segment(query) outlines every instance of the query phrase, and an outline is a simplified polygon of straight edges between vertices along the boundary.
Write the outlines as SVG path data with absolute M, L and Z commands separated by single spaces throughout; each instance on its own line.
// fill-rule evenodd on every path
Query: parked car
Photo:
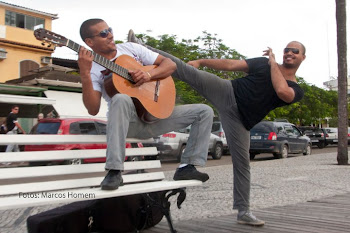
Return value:
M 168 156 L 174 158 L 179 162 L 182 154 L 186 147 L 188 138 L 189 137 L 190 127 L 176 131 L 173 131 L 159 136 L 155 138 L 155 140 L 162 143 L 160 153 L 161 156 Z M 214 160 L 215 159 L 221 159 L 223 152 L 223 143 L 221 138 L 213 134 L 211 134 L 208 147 L 208 154 L 212 156 Z
M 107 122 L 102 120 L 95 119 L 75 118 L 66 118 L 62 119 L 56 118 L 46 118 L 41 120 L 31 129 L 30 134 L 48 134 L 67 135 L 71 134 L 76 135 L 106 135 L 106 126 Z M 24 147 L 24 151 L 36 151 L 59 150 L 72 150 L 95 149 L 107 149 L 107 143 L 97 144 L 66 144 L 44 145 L 27 145 Z M 69 163 L 71 164 L 90 163 L 105 162 L 107 158 L 91 158 L 87 159 L 76 159 L 64 161 L 50 161 L 49 164 Z M 127 143 L 125 148 L 132 148 L 143 147 L 142 143 Z M 48 164 L 48 162 L 35 162 L 36 166 L 38 164 Z M 126 157 L 126 160 L 132 160 L 133 158 Z
M 326 136 L 327 134 L 325 129 L 317 127 L 307 126 L 299 126 L 301 127 L 297 127 L 301 130 L 301 132 L 307 136 L 311 139 L 312 145 L 314 145 L 319 146 L 317 147 L 321 149 L 323 148 L 327 145 Z
M 230 151 L 229 150 L 228 146 L 227 141 L 224 130 L 223 131 L 222 123 L 219 121 L 214 121 L 212 125 L 212 128 L 211 133 L 220 137 L 223 143 L 223 153 L 225 154 Z
M 309 137 L 303 135 L 301 131 L 293 124 L 285 122 L 280 122 L 262 121 L 253 127 L 250 132 L 250 159 L 254 159 L 257 154 L 264 153 L 272 153 L 275 158 L 287 158 L 289 154 L 293 154 L 302 153 L 305 155 L 310 155 L 312 150 L 312 143 Z
M 326 140 L 327 144 L 337 144 L 338 142 L 338 129 L 336 128 L 332 128 L 332 127 L 330 128 L 325 128 L 327 134 L 326 135 Z

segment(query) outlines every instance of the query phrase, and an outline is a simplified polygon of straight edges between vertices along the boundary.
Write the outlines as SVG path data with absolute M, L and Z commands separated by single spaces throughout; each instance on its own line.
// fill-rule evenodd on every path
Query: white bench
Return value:
M 170 204 L 169 200 L 170 196 L 178 194 L 178 208 L 184 200 L 185 194 L 184 189 L 189 186 L 197 186 L 203 183 L 195 180 L 179 181 L 166 181 L 163 171 L 159 171 L 161 164 L 159 160 L 148 160 L 146 161 L 135 161 L 125 162 L 125 174 L 123 173 L 124 185 L 113 191 L 103 191 L 99 186 L 105 175 L 104 163 L 98 163 L 71 165 L 39 166 L 29 166 L 0 168 L 0 210 L 44 205 L 58 203 L 67 203 L 92 199 L 99 199 L 122 196 L 155 192 L 160 191 L 170 191 L 164 193 L 162 206 L 167 206 L 165 213 L 171 231 L 176 232 L 172 225 L 170 214 Z M 60 160 L 67 160 L 89 158 L 98 158 L 105 157 L 105 149 L 90 150 L 52 151 L 18 152 L 0 153 L 0 163 L 32 162 Z M 21 145 L 58 144 L 93 143 L 106 143 L 106 137 L 102 135 L 0 135 L 0 145 L 5 145 L 13 143 Z M 126 148 L 126 156 L 132 156 L 157 155 L 157 151 L 156 147 L 146 147 L 142 148 Z M 130 143 L 143 141 L 138 139 L 128 139 Z M 147 173 L 137 173 L 129 171 L 139 171 L 147 169 Z

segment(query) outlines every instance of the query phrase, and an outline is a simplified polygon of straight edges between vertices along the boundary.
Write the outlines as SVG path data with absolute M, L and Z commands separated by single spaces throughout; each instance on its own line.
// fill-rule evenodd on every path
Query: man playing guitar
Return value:
M 107 101 L 109 109 L 108 113 L 107 138 L 107 152 L 105 169 L 109 171 L 101 184 L 101 188 L 105 190 L 113 190 L 124 184 L 121 174 L 124 168 L 126 137 L 145 139 L 160 135 L 171 131 L 181 129 L 191 125 L 191 129 L 186 148 L 181 158 L 181 163 L 174 176 L 175 180 L 195 179 L 204 182 L 209 179 L 209 176 L 196 170 L 195 166 L 204 166 L 206 162 L 208 153 L 208 145 L 213 117 L 213 111 L 209 106 L 202 104 L 197 104 L 176 106 L 168 117 L 155 120 L 151 113 L 141 119 L 138 114 L 133 98 L 126 94 L 117 93 L 110 97 L 104 81 L 115 75 L 107 72 L 105 68 L 94 61 L 94 54 L 99 55 L 109 60 L 113 60 L 122 55 L 127 55 L 133 58 L 142 65 L 156 65 L 154 69 L 147 71 L 140 69 L 129 69 L 128 73 L 133 81 L 130 88 L 135 88 L 141 91 L 149 91 L 144 86 L 149 82 L 162 79 L 171 75 L 176 69 L 175 63 L 169 59 L 144 47 L 134 43 L 115 44 L 112 29 L 102 19 L 88 19 L 81 25 L 80 34 L 83 41 L 92 49 L 94 53 L 85 48 L 80 46 L 78 62 L 81 76 L 84 104 L 90 114 L 95 116 L 99 111 L 102 97 Z M 160 95 L 155 97 L 155 101 L 164 97 Z

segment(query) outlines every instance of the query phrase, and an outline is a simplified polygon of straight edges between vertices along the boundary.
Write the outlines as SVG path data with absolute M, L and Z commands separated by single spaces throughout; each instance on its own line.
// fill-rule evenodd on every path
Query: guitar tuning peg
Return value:
M 43 47 L 44 45 L 45 47 L 45 43 L 44 42 L 41 43 Z
M 50 48 L 52 45 L 53 44 L 50 44 L 46 47 Z

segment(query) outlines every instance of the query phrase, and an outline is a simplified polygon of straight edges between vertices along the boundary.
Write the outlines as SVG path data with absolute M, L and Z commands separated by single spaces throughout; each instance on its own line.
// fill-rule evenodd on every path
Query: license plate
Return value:
M 261 136 L 251 136 L 251 139 L 256 140 L 260 140 L 261 138 Z
M 333 142 L 338 142 L 338 140 L 333 140 Z
M 319 142 L 319 140 L 312 140 L 312 142 Z

